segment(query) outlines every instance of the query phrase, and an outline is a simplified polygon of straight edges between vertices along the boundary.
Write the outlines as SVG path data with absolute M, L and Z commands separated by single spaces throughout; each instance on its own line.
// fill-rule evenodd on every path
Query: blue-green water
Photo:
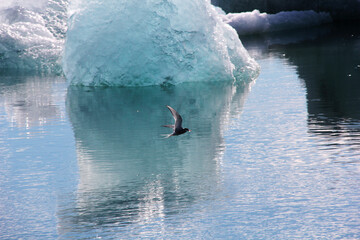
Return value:
M 0 239 L 138 239 L 143 238 L 168 239 L 360 239 L 360 43 L 358 29 L 318 28 L 300 37 L 295 34 L 264 36 L 260 38 L 243 40 L 246 46 L 261 66 L 261 73 L 256 82 L 240 86 L 223 83 L 184 84 L 175 86 L 134 88 L 100 88 L 68 87 L 62 77 L 49 77 L 16 75 L 1 76 L 0 95 Z M 165 105 L 173 106 L 183 117 L 185 126 L 193 132 L 166 139 L 162 137 L 172 130 L 160 126 L 174 121 Z

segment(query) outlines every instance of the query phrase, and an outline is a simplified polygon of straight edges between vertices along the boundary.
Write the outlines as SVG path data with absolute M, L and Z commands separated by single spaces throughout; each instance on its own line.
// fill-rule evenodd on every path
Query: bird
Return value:
M 175 121 L 175 124 L 173 125 L 163 125 L 163 127 L 166 127 L 171 128 L 174 130 L 173 133 L 169 134 L 167 137 L 175 136 L 183 134 L 187 132 L 191 132 L 192 131 L 187 128 L 183 128 L 182 125 L 182 118 L 178 112 L 171 107 L 167 105 L 166 106 L 170 111 Z

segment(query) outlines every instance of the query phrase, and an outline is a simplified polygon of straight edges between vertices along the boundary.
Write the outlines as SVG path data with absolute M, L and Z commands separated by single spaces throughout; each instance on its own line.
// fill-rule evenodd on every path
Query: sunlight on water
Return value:
M 256 82 L 237 86 L 227 83 L 191 83 L 163 87 L 115 88 L 68 87 L 62 77 L 1 76 L 0 87 L 0 239 L 88 239 L 101 238 L 116 239 L 139 238 L 178 239 L 293 239 L 358 239 L 360 223 L 360 169 L 359 165 L 360 125 L 358 67 L 360 61 L 358 31 L 346 35 L 343 29 L 322 28 L 310 31 L 307 37 L 288 35 L 282 39 L 279 35 L 244 41 L 261 66 L 261 73 Z M 164 138 L 171 130 L 160 125 L 172 124 L 173 119 L 165 104 L 173 107 L 184 117 L 183 125 L 193 131 L 177 137 Z M 337 59 L 328 58 L 330 50 L 333 55 L 336 47 Z
M 353 159 L 353 164 L 346 166 L 338 164 L 334 159 L 333 151 L 319 147 L 317 140 L 313 141 L 313 135 L 308 130 L 308 117 L 306 101 L 306 89 L 303 82 L 286 62 L 277 60 L 262 60 L 261 65 L 264 73 L 257 82 L 264 81 L 253 88 L 240 121 L 235 121 L 230 125 L 231 129 L 225 137 L 227 141 L 225 158 L 229 164 L 224 166 L 225 182 L 230 186 L 228 190 L 233 199 L 229 210 L 225 204 L 224 212 L 229 211 L 234 212 L 229 220 L 245 221 L 249 224 L 242 226 L 242 232 L 250 232 L 253 238 L 264 238 L 272 236 L 278 239 L 288 239 L 294 236 L 336 238 L 351 238 L 359 233 L 352 227 L 359 224 L 359 192 L 355 187 L 359 182 L 358 151 L 347 151 L 348 154 L 336 155 L 338 161 Z M 265 69 L 278 69 L 278 73 L 272 70 L 268 76 Z M 339 136 L 331 142 L 342 141 L 343 137 Z M 340 227 L 343 232 L 336 231 L 335 226 Z M 345 208 L 351 212 L 342 213 Z M 318 141 L 324 141 L 319 135 Z M 287 99 L 286 103 L 279 99 Z M 260 227 L 262 231 L 255 231 Z M 357 139 L 351 143 L 356 144 Z
M 60 230 L 64 237 L 73 237 L 72 233 L 95 224 L 117 227 L 131 228 L 138 225 L 144 227 L 149 224 L 159 232 L 168 217 L 181 213 L 194 203 L 208 199 L 211 192 L 219 188 L 224 143 L 223 130 L 228 120 L 231 107 L 240 108 L 247 91 L 247 87 L 236 87 L 231 84 L 212 84 L 199 83 L 195 84 L 184 84 L 174 87 L 116 88 L 97 88 L 69 87 L 67 98 L 68 113 L 73 127 L 76 142 L 80 179 L 74 207 L 63 211 L 64 216 L 60 217 Z M 177 109 L 183 117 L 183 126 L 196 130 L 184 136 L 165 139 L 163 135 L 169 133 L 169 129 L 160 127 L 162 125 L 172 123 L 173 119 L 165 105 L 170 105 Z
M 70 126 L 66 119 L 64 101 L 66 90 L 66 85 L 63 78 L 52 78 L 21 76 L 1 77 L 0 96 L 0 144 L 0 202 L 1 222 L 0 226 L 1 238 L 5 239 L 22 238 L 28 239 L 33 237 L 42 238 L 57 238 L 56 226 L 57 197 L 67 192 L 72 192 L 76 183 L 76 176 L 77 168 L 75 160 L 72 134 Z

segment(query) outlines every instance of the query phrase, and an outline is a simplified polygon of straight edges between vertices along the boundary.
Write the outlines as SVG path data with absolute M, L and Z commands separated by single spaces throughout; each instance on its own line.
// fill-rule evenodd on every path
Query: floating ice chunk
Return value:
M 237 13 L 222 14 L 221 16 L 224 21 L 232 26 L 237 30 L 240 35 L 245 35 L 262 33 L 267 32 L 271 32 L 291 29 L 298 28 L 302 28 L 321 25 L 321 24 L 328 23 L 332 21 L 330 14 L 322 12 L 318 13 L 312 10 L 304 11 L 296 11 L 282 12 L 275 14 L 260 13 L 257 9 L 251 12 Z
M 66 29 L 66 1 L 43 0 L 36 3 L 36 4 L 31 1 L 22 1 L 21 4 L 15 1 L 8 2 L 4 5 L 0 3 L 0 71 L 6 71 L 10 70 L 23 71 L 57 72 L 61 72 L 61 67 L 58 60 L 62 52 L 63 40 Z
M 71 84 L 89 85 L 94 86 L 101 85 L 140 86 L 166 84 L 175 84 L 188 81 L 243 80 L 249 80 L 256 77 L 258 73 L 258 65 L 248 54 L 239 39 L 234 29 L 223 22 L 209 0 L 111 0 L 106 1 L 84 0 L 74 0 L 70 6 L 69 11 L 69 18 L 63 62 L 64 73 Z

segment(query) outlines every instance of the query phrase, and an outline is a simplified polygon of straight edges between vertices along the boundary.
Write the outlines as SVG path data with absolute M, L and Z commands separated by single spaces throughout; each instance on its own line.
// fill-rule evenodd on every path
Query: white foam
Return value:
M 258 34 L 261 33 L 278 31 L 315 26 L 322 25 L 320 24 L 328 23 L 332 21 L 330 14 L 322 12 L 318 13 L 312 10 L 304 11 L 296 11 L 282 12 L 275 14 L 260 13 L 258 10 L 255 10 L 251 12 L 235 13 L 230 13 L 226 15 L 224 13 L 221 15 L 223 20 L 230 25 L 235 28 L 240 35 Z

